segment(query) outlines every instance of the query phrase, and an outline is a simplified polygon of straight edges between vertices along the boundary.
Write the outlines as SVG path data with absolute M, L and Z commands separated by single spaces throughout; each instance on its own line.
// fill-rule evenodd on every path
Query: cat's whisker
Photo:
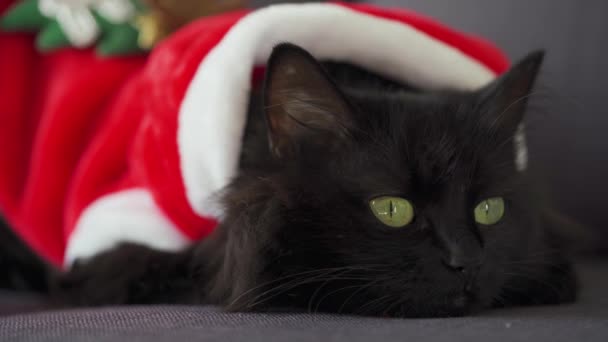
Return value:
M 336 270 L 342 268 L 327 268 L 329 269 L 311 270 L 297 273 L 284 276 L 258 285 L 246 291 L 241 294 L 230 303 L 229 306 L 232 306 L 238 302 L 242 298 L 252 292 L 256 290 L 272 284 L 278 282 L 284 281 L 287 279 L 300 276 L 313 274 L 322 272 L 326 272 Z
M 359 293 L 364 290 L 368 289 L 372 287 L 381 281 L 383 279 L 378 279 L 374 281 L 373 281 L 366 285 L 362 286 L 360 286 L 358 290 L 354 291 L 342 304 L 338 309 L 337 313 L 341 313 L 344 308 L 351 299 Z
M 322 297 L 321 297 L 317 303 L 313 312 L 315 313 L 318 312 L 319 308 L 320 308 L 322 303 L 325 299 L 330 297 L 333 295 L 343 291 L 358 288 L 360 289 L 363 286 L 356 284 L 358 285 L 355 285 L 345 286 L 329 292 Z M 309 305 L 309 312 L 311 312 L 310 307 Z M 336 311 L 340 313 L 340 310 Z
M 394 301 L 394 302 L 385 309 L 384 314 L 386 314 L 390 313 L 393 309 L 397 307 L 401 307 L 402 309 L 402 310 L 406 308 L 402 306 L 406 303 L 407 299 L 405 298 L 401 298 Z M 401 312 L 404 314 L 407 312 Z M 408 310 L 409 312 L 409 307 Z
M 378 306 L 378 304 L 381 304 L 393 298 L 391 295 L 388 294 L 375 299 L 374 299 L 359 307 L 356 311 L 358 313 L 365 314 L 369 312 L 371 313 L 375 312 L 372 309 Z
M 251 308 L 263 303 L 263 302 L 267 301 L 275 296 L 290 290 L 299 286 L 307 284 L 316 282 L 318 278 L 325 276 L 323 275 L 319 275 L 314 277 L 300 277 L 278 285 L 267 290 L 249 300 L 249 304 L 245 305 L 249 308 Z
M 324 278 L 317 277 L 319 278 L 303 278 L 297 279 L 299 282 L 295 280 L 290 283 L 280 285 L 255 298 L 252 301 L 247 307 L 254 307 L 290 290 L 299 286 L 314 283 L 328 281 Z M 361 280 L 361 278 L 349 278 L 340 277 L 336 278 L 333 278 L 333 280 Z
M 325 281 L 325 277 L 336 272 L 342 272 L 346 270 L 374 270 L 368 265 L 366 266 L 350 266 L 331 268 L 324 270 L 315 270 L 310 272 L 319 272 L 320 274 L 311 277 L 309 272 L 298 273 L 299 278 L 293 279 L 286 283 L 281 284 L 262 293 L 250 300 L 250 304 L 246 307 L 253 307 L 262 303 L 270 299 L 275 296 L 290 290 L 299 286 L 320 281 Z M 337 277 L 334 279 L 349 280 L 357 280 L 360 278 L 348 277 Z M 257 287 L 258 288 L 268 286 L 268 283 Z M 277 280 L 270 282 L 273 283 L 277 282 Z M 286 279 L 278 279 L 282 281 Z M 290 277 L 296 276 L 295 274 Z M 247 291 L 251 293 L 251 290 Z M 266 298 L 263 296 L 269 296 Z
M 310 312 L 312 308 L 312 305 L 317 294 L 321 291 L 323 287 L 327 285 L 329 282 L 334 281 L 341 275 L 348 271 L 346 271 L 341 273 L 333 277 L 329 278 L 318 287 L 312 295 L 309 300 L 308 307 L 308 311 Z

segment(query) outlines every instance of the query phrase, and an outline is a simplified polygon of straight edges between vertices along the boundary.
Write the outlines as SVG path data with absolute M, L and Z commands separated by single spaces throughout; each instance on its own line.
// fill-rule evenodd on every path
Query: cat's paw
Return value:
M 86 261 L 76 262 L 68 272 L 56 276 L 53 282 L 52 295 L 62 304 L 76 306 L 99 306 L 129 304 L 148 304 L 190 302 L 197 300 L 198 293 L 195 279 L 190 268 L 190 256 L 187 251 L 182 253 L 173 253 L 154 250 L 144 246 L 132 244 L 123 244 L 110 251 L 102 253 Z
M 106 253 L 86 261 L 79 261 L 73 264 L 69 271 L 54 275 L 52 282 L 51 293 L 55 300 L 64 305 L 73 306 L 98 306 L 127 304 L 129 301 L 129 290 L 130 284 L 133 280 L 127 269 L 128 265 L 122 258 L 114 254 Z

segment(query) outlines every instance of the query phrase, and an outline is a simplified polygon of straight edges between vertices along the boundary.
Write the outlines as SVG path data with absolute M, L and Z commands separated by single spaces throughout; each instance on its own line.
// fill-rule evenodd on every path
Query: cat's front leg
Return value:
M 198 302 L 197 286 L 199 282 L 196 277 L 201 273 L 193 263 L 191 250 L 176 253 L 157 251 L 144 246 L 133 244 L 123 244 L 107 252 L 102 253 L 85 261 L 77 261 L 68 272 L 55 275 L 51 281 L 51 293 L 54 299 L 58 301 L 60 305 L 77 306 L 96 306 L 130 304 L 188 303 Z

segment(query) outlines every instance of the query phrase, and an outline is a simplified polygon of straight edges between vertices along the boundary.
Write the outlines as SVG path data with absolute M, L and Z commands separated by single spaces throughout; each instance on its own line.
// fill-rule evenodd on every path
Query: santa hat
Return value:
M 348 62 L 424 89 L 477 89 L 487 84 L 508 68 L 508 61 L 498 49 L 481 39 L 461 33 L 413 12 L 362 5 L 320 4 L 274 5 L 257 11 L 242 11 L 202 19 L 184 28 L 158 46 L 150 56 L 103 60 L 88 51 L 67 50 L 41 57 L 33 48 L 31 36 L 0 34 L 0 92 L 0 147 L 0 209 L 20 236 L 45 258 L 58 264 L 92 256 L 121 242 L 134 242 L 165 250 L 178 250 L 209 235 L 221 216 L 221 209 L 217 204 L 217 193 L 229 183 L 237 171 L 250 89 L 258 74 L 252 72 L 256 66 L 263 66 L 274 46 L 282 41 L 301 45 L 319 59 Z

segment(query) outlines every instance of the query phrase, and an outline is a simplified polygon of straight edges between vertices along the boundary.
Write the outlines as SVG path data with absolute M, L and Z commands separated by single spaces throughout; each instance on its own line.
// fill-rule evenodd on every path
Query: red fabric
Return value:
M 0 189 L 0 210 L 21 237 L 41 256 L 59 266 L 62 262 L 66 242 L 83 210 L 101 196 L 124 189 L 143 187 L 151 191 L 157 204 L 181 231 L 192 240 L 201 239 L 211 232 L 216 223 L 213 219 L 199 217 L 188 204 L 181 175 L 177 142 L 178 114 L 182 99 L 196 69 L 207 54 L 233 25 L 248 12 L 242 11 L 200 20 L 184 28 L 161 44 L 150 56 L 103 59 L 96 57 L 92 51 L 65 50 L 42 56 L 34 50 L 32 35 L 0 33 Z M 400 10 L 387 10 L 365 5 L 344 5 L 377 16 L 408 23 L 476 58 L 495 72 L 502 73 L 508 66 L 508 61 L 497 49 L 482 40 L 461 34 L 417 14 Z M 0 7 L 0 13 L 8 6 L 5 1 Z
M 146 187 L 151 189 L 155 200 L 177 226 L 192 240 L 198 240 L 209 234 L 216 224 L 215 220 L 203 219 L 196 215 L 187 202 L 184 185 L 181 177 L 174 177 L 180 174 L 177 144 L 177 112 L 192 77 L 201 62 L 208 53 L 223 37 L 233 24 L 249 12 L 240 11 L 199 21 L 183 29 L 159 46 L 152 55 L 142 79 L 148 91 L 153 91 L 150 95 L 150 101 L 146 102 L 147 112 L 151 114 L 148 121 L 143 124 L 135 142 L 135 153 L 145 159 L 146 163 L 140 165 L 146 168 L 135 171 Z M 175 65 L 181 66 L 170 74 L 159 77 L 158 70 L 164 70 Z
M 125 84 L 142 66 L 145 58 L 99 59 L 90 51 L 66 50 L 41 57 L 33 48 L 32 38 L 26 35 L 0 34 L 0 99 L 0 200 L 1 210 L 22 238 L 44 257 L 54 262 L 61 262 L 65 243 L 65 208 L 69 207 L 67 194 L 85 152 L 91 144 L 94 133 L 107 117 L 107 110 L 120 92 L 120 85 Z M 113 155 L 120 157 L 117 149 Z

